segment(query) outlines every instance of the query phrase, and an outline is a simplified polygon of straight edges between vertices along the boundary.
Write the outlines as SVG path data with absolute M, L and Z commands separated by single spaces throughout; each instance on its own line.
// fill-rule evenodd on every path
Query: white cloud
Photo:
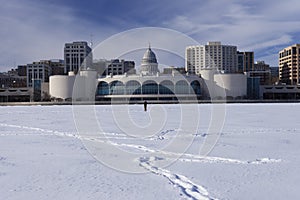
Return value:
M 94 58 L 104 58 L 108 59 L 113 58 L 120 58 L 125 59 L 132 60 L 136 61 L 137 68 L 140 64 L 144 53 L 148 47 L 149 42 L 152 48 L 156 54 L 158 61 L 160 65 L 171 66 L 171 65 L 180 66 L 184 67 L 184 61 L 185 47 L 197 43 L 196 41 L 186 35 L 176 31 L 164 28 L 148 27 L 133 29 L 114 35 L 106 40 L 95 46 L 93 54 Z
M 217 1 L 213 0 L 206 3 L 200 4 L 196 6 L 190 6 L 190 10 L 183 15 L 179 15 L 171 19 L 164 21 L 163 25 L 183 32 L 191 36 L 203 44 L 209 41 L 223 41 L 221 43 L 237 45 L 239 49 L 253 51 L 273 49 L 274 46 L 283 45 L 290 45 L 298 42 L 293 40 L 293 34 L 300 32 L 300 12 L 296 9 L 300 7 L 300 2 L 296 0 L 292 0 L 291 2 L 279 1 L 238 1 Z M 274 63 L 274 60 L 278 59 L 273 52 L 273 53 L 266 57 Z M 257 59 L 261 56 L 257 55 Z M 271 55 L 274 59 L 270 59 Z
M 2 40 L 0 47 L 0 67 L 5 66 L 11 67 L 15 64 L 24 64 L 41 59 L 58 58 L 63 58 L 63 46 L 65 42 L 69 42 L 77 40 L 89 40 L 92 32 L 94 35 L 94 44 L 108 37 L 111 33 L 115 33 L 127 27 L 148 26 L 150 19 L 157 21 L 156 26 L 162 26 L 180 31 L 192 37 L 202 44 L 208 41 L 221 41 L 225 44 L 230 44 L 237 45 L 240 50 L 245 50 L 261 52 L 266 50 L 269 55 L 262 55 L 256 54 L 257 58 L 273 56 L 272 61 L 278 59 L 273 55 L 280 49 L 274 49 L 274 46 L 282 46 L 297 43 L 292 36 L 300 32 L 300 13 L 298 10 L 300 3 L 298 0 L 289 0 L 289 2 L 274 0 L 247 0 L 243 1 L 233 0 L 215 0 L 205 1 L 191 0 L 171 3 L 167 8 L 162 4 L 156 4 L 146 8 L 138 9 L 132 5 L 133 13 L 137 12 L 135 21 L 126 21 L 128 18 L 123 18 L 110 12 L 106 13 L 106 19 L 111 20 L 108 24 L 101 24 L 100 18 L 98 24 L 94 22 L 89 22 L 87 17 L 77 13 L 69 7 L 38 1 L 29 0 L 25 1 L 17 0 L 1 1 L 0 14 L 0 36 Z M 123 44 L 135 45 L 136 41 L 140 41 L 143 45 L 148 43 L 149 39 L 140 37 L 133 41 L 127 41 Z M 142 21 L 138 16 L 145 13 L 149 16 L 149 21 Z M 107 53 L 117 50 L 117 48 L 107 48 Z M 160 36 L 157 41 L 163 40 L 164 36 Z M 165 20 L 159 20 L 163 15 Z M 105 54 L 98 56 L 103 58 Z M 151 40 L 155 40 L 154 35 Z M 1 67 L 0 71 L 5 71 Z
M 249 46 L 246 48 L 253 49 L 262 49 L 274 46 L 282 45 L 291 43 L 292 41 L 292 39 L 290 35 L 284 35 L 280 37 L 275 39 L 260 43 L 255 44 L 251 46 Z
M 278 67 L 278 54 L 268 54 L 270 55 L 259 57 L 255 60 L 259 61 L 262 60 L 260 61 L 264 61 L 272 67 Z
M 27 1 L 10 0 L 3 3 L 0 8 L 0 36 L 2 40 L 0 47 L 0 71 L 4 71 L 16 65 L 25 64 L 44 59 L 63 58 L 63 51 L 64 43 L 79 40 L 90 40 L 90 33 L 101 33 L 99 27 L 95 27 L 87 21 L 78 18 L 70 8 L 66 7 L 49 4 Z M 101 35 L 97 35 L 98 38 Z

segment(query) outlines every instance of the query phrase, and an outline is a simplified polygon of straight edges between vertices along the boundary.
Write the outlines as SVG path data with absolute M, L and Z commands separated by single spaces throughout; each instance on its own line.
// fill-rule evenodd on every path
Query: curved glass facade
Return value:
M 199 95 L 201 94 L 201 87 L 199 81 L 195 80 L 193 81 L 192 81 L 190 85 L 191 85 L 192 91 L 193 89 L 194 94 Z
M 132 80 L 128 81 L 125 85 L 122 81 L 115 80 L 114 82 L 108 83 L 104 81 L 99 82 L 97 90 L 97 95 L 141 95 L 139 94 L 146 95 L 156 95 L 160 94 L 162 95 L 183 94 L 192 95 L 194 94 L 198 96 L 201 95 L 201 85 L 199 81 L 195 80 L 190 83 L 185 80 L 178 80 L 175 84 L 170 80 L 164 80 L 158 84 L 158 83 L 152 80 L 148 80 L 142 83 L 142 84 L 136 80 Z
M 119 95 L 124 94 L 124 87 L 125 89 L 124 84 L 120 81 L 113 81 L 110 85 L 110 94 L 113 95 Z
M 162 81 L 159 85 L 159 94 L 174 94 L 174 84 L 170 81 L 168 80 L 164 80 L 166 81 Z
M 154 81 L 148 80 L 150 81 L 145 81 L 142 86 L 142 94 L 158 94 L 158 84 Z
M 126 84 L 125 91 L 126 89 L 126 94 L 130 95 L 133 94 L 141 94 L 141 85 L 138 81 L 132 80 L 130 82 L 129 80 Z
M 100 95 L 109 95 L 109 84 L 107 82 L 103 81 L 102 81 L 100 82 L 99 83 L 97 89 L 97 94 Z
M 188 81 L 183 80 L 179 80 L 181 81 L 176 82 L 175 87 L 175 94 L 190 94 L 189 88 L 190 88 L 188 83 L 186 82 Z

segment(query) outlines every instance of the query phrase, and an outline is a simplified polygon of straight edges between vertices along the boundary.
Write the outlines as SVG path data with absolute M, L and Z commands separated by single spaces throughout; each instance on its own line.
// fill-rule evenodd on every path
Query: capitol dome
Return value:
M 157 75 L 155 74 L 159 73 L 158 66 L 158 64 L 155 53 L 152 51 L 150 45 L 144 54 L 144 55 L 142 59 L 141 68 L 140 73 L 143 75 Z
M 157 61 L 155 53 L 152 51 L 150 45 L 149 48 L 147 50 L 144 54 L 142 61 L 142 63 L 146 64 L 147 63 L 157 63 Z

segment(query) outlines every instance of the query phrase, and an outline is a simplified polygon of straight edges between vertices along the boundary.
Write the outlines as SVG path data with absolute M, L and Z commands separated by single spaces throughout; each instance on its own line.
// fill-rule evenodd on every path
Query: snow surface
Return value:
M 128 118 L 134 122 L 138 128 L 134 129 L 129 126 L 125 129 L 120 128 L 121 124 L 115 123 L 116 115 L 124 116 L 122 112 L 111 112 L 123 106 L 94 106 L 97 118 L 101 123 L 103 131 L 100 135 L 93 133 L 79 134 L 77 130 L 78 125 L 74 119 L 74 106 L 12 106 L 0 107 L 0 199 L 10 200 L 21 199 L 153 199 L 298 199 L 300 186 L 300 125 L 299 120 L 300 104 L 226 104 L 226 119 L 220 137 L 212 151 L 207 157 L 199 154 L 200 148 L 208 136 L 207 130 L 210 123 L 212 104 L 191 105 L 198 108 L 200 113 L 200 120 L 198 128 L 193 132 L 184 131 L 179 135 L 180 125 L 183 120 L 192 123 L 195 116 L 182 117 L 182 105 L 149 105 L 148 113 L 143 111 L 142 105 L 131 105 L 127 107 Z M 153 134 L 146 137 L 135 137 L 139 130 L 146 130 L 149 125 L 155 123 L 160 124 L 160 119 L 164 119 L 164 123 Z M 178 141 L 185 143 L 192 142 L 184 153 Z M 150 115 L 155 109 L 162 111 L 162 115 Z M 120 151 L 110 151 L 104 148 L 112 146 Z M 128 157 L 118 153 L 122 151 L 132 155 Z M 138 173 L 125 172 L 129 168 L 137 171 Z M 110 159 L 118 161 L 109 163 Z M 171 143 L 176 139 L 175 146 Z

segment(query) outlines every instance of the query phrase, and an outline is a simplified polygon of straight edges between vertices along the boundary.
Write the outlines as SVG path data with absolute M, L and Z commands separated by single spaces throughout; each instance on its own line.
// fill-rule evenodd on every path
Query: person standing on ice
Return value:
M 147 109 L 147 101 L 145 99 L 144 104 L 144 110 L 146 113 Z

